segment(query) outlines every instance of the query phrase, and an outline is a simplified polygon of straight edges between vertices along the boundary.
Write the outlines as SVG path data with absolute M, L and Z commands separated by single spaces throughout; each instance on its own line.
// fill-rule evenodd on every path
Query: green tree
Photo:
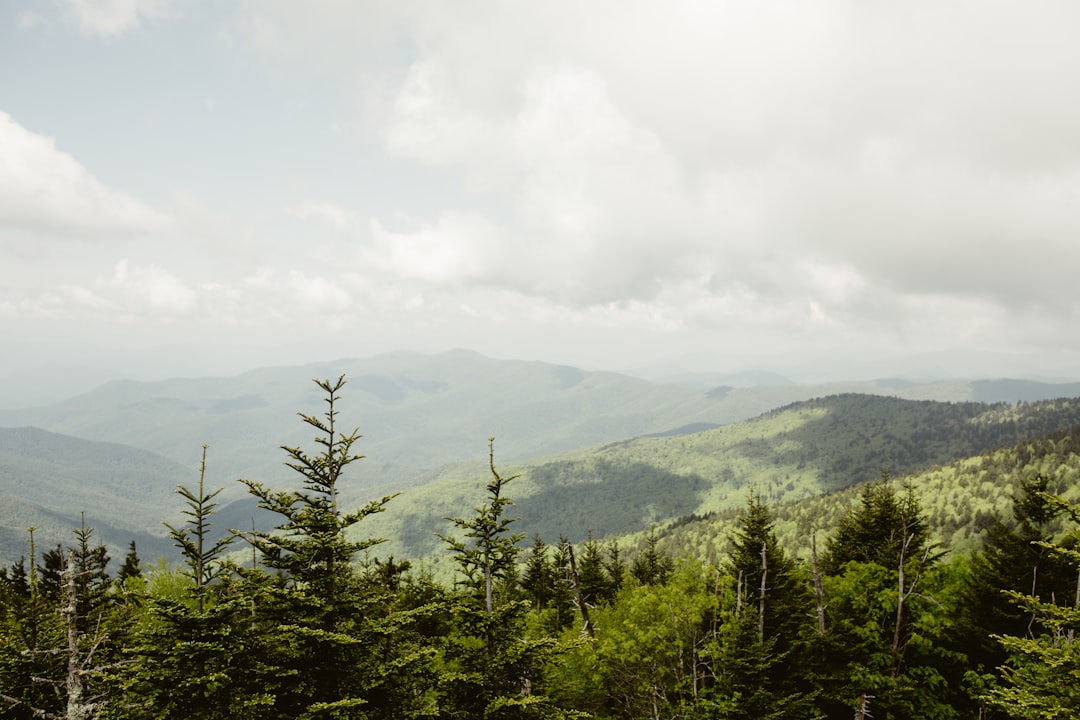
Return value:
M 205 492 L 206 460 L 208 445 L 203 444 L 198 487 L 195 492 L 181 485 L 176 492 L 185 499 L 187 507 L 181 512 L 188 518 L 186 526 L 178 529 L 168 523 L 162 523 L 168 528 L 170 536 L 182 555 L 186 568 L 183 572 L 191 579 L 191 586 L 198 612 L 204 610 L 204 597 L 210 585 L 224 567 L 219 561 L 236 536 L 226 535 L 211 543 L 210 532 L 212 525 L 211 517 L 218 504 L 212 501 L 225 488 L 219 488 L 211 492 Z
M 1008 654 L 1008 661 L 1001 667 L 1002 681 L 1000 686 L 990 688 L 984 699 L 990 706 L 1005 712 L 1008 716 L 1025 720 L 1043 720 L 1080 716 L 1080 645 L 1076 641 L 1076 633 L 1080 626 L 1080 577 L 1073 593 L 1076 600 L 1072 606 L 1065 606 L 1043 600 L 1033 593 L 1007 592 L 1008 596 L 1035 619 L 1037 631 L 1021 635 L 1002 635 L 996 636 Z M 1080 527 L 1074 527 L 1060 544 L 1037 540 L 1038 545 L 1067 560 L 1075 573 L 1080 566 L 1080 552 L 1075 549 L 1080 538 Z M 1080 523 L 1080 507 L 1069 505 L 1059 499 L 1041 495 L 1048 503 L 1047 510 L 1066 513 L 1074 523 Z
M 658 549 L 659 535 L 657 528 L 653 526 L 644 540 L 643 545 L 629 567 L 631 576 L 641 584 L 664 584 L 670 576 L 674 569 L 674 562 L 672 558 Z
M 229 535 L 212 543 L 208 537 L 216 504 L 212 500 L 221 490 L 205 491 L 207 445 L 203 445 L 197 491 L 180 485 L 176 492 L 186 500 L 186 524 L 179 528 L 165 523 L 184 563 L 179 575 L 183 580 L 183 594 L 176 597 L 166 595 L 150 596 L 143 605 L 143 620 L 127 654 L 129 661 L 116 668 L 110 679 L 123 699 L 105 712 L 104 717 L 119 720 L 163 720 L 181 717 L 252 719 L 264 717 L 274 698 L 264 690 L 265 673 L 252 651 L 254 644 L 250 599 L 240 583 L 230 577 L 230 567 L 222 557 L 233 537 Z
M 1070 601 L 1075 591 L 1076 574 L 1067 557 L 1048 549 L 1055 523 L 1062 510 L 1047 494 L 1050 479 L 1041 473 L 1022 480 L 1013 496 L 1011 517 L 996 515 L 985 529 L 982 547 L 972 555 L 964 585 L 960 589 L 963 599 L 958 608 L 958 621 L 952 645 L 967 655 L 970 672 L 968 678 L 976 701 L 1000 680 L 997 669 L 1009 658 L 1006 646 L 994 639 L 994 635 L 1033 638 L 1050 630 L 1040 626 L 1039 616 L 1026 608 L 1007 593 L 1018 593 L 1035 598 L 1042 603 L 1062 605 Z
M 830 718 L 850 717 L 855 711 L 878 720 L 918 717 L 953 718 L 957 713 L 951 705 L 943 665 L 957 659 L 944 657 L 937 641 L 940 634 L 936 618 L 940 608 L 934 598 L 933 567 L 939 558 L 929 540 L 926 525 L 912 487 L 908 484 L 899 498 L 886 475 L 883 480 L 864 487 L 859 505 L 840 520 L 821 566 L 828 572 L 824 579 L 825 631 L 816 635 L 809 653 L 821 659 L 809 674 L 821 690 L 820 704 Z
M 506 515 L 513 502 L 504 492 L 506 485 L 519 476 L 502 477 L 496 469 L 494 461 L 494 441 L 492 437 L 489 441 L 489 465 L 491 479 L 486 486 L 486 502 L 475 508 L 473 516 L 447 518 L 463 535 L 463 540 L 446 534 L 439 536 L 449 547 L 460 576 L 460 590 L 452 611 L 455 621 L 444 652 L 447 667 L 441 679 L 441 715 L 450 718 L 552 718 L 575 717 L 579 714 L 559 709 L 544 693 L 544 668 L 558 651 L 557 643 L 550 638 L 529 639 L 525 623 L 530 601 L 514 599 L 512 593 L 497 593 L 499 581 L 515 580 L 520 542 L 525 534 L 511 532 L 511 526 L 517 519 Z
M 823 572 L 836 575 L 847 562 L 875 563 L 888 568 L 897 568 L 903 554 L 906 563 L 910 558 L 921 556 L 926 550 L 929 540 L 928 531 L 913 487 L 905 484 L 903 496 L 897 495 L 887 471 L 883 471 L 881 480 L 864 485 L 857 508 L 843 516 L 833 534 L 828 540 L 822 562 Z
M 812 612 L 812 601 L 805 582 L 794 562 L 780 546 L 774 533 L 771 513 L 756 491 L 750 495 L 746 509 L 733 536 L 726 570 L 737 582 L 737 614 L 724 629 L 730 641 L 725 646 L 728 656 L 726 674 L 727 682 L 745 697 L 751 688 L 756 701 L 742 703 L 743 717 L 768 717 L 775 714 L 788 718 L 804 717 L 810 710 L 810 692 L 796 682 L 804 662 L 804 642 Z M 757 630 L 752 636 L 747 634 L 750 626 Z M 739 678 L 736 668 L 741 668 L 744 675 Z
M 336 380 L 314 380 L 325 394 L 326 411 L 321 417 L 298 413 L 303 422 L 317 431 L 314 455 L 298 447 L 283 446 L 288 458 L 285 464 L 303 477 L 302 490 L 275 491 L 258 482 L 243 480 L 261 507 L 282 517 L 274 531 L 255 531 L 243 534 L 259 553 L 263 565 L 277 573 L 273 577 L 256 572 L 244 572 L 255 609 L 254 622 L 260 629 L 255 646 L 272 669 L 266 681 L 274 696 L 273 716 L 292 718 L 389 716 L 407 718 L 426 711 L 432 699 L 423 686 L 431 684 L 426 669 L 431 654 L 413 644 L 411 626 L 418 614 L 399 612 L 384 581 L 389 577 L 375 567 L 357 568 L 352 562 L 356 554 L 377 545 L 382 539 L 351 539 L 353 526 L 372 514 L 382 512 L 393 496 L 387 496 L 347 513 L 340 508 L 339 483 L 347 466 L 363 457 L 352 449 L 361 436 L 356 428 L 346 434 L 338 429 L 338 405 L 345 382 L 343 375 Z

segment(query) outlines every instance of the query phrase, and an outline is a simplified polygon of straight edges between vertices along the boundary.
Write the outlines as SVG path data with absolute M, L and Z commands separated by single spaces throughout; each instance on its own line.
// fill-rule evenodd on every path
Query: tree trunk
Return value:
M 579 578 L 574 551 L 572 546 L 568 541 L 567 546 L 571 575 L 571 580 L 573 585 L 576 602 L 581 612 L 583 620 L 583 624 L 582 633 L 587 635 L 591 638 L 595 638 L 595 631 L 590 618 L 588 607 L 581 592 Z
M 816 532 L 811 536 L 811 553 L 813 580 L 816 603 L 818 634 L 823 636 L 826 632 L 824 596 L 822 576 L 818 564 L 818 558 L 816 550 Z
M 64 591 L 65 605 L 60 611 L 65 620 L 67 641 L 67 674 L 65 685 L 67 699 L 66 716 L 67 720 L 86 720 L 92 717 L 92 706 L 84 702 L 82 681 L 83 665 L 80 648 L 80 634 L 78 628 L 78 602 L 76 578 L 77 574 L 74 553 L 68 551 L 65 565 L 64 576 Z
M 762 569 L 759 596 L 759 640 L 764 643 L 765 635 L 765 619 L 766 597 L 768 568 L 767 563 L 767 546 L 763 542 L 761 550 L 761 565 Z

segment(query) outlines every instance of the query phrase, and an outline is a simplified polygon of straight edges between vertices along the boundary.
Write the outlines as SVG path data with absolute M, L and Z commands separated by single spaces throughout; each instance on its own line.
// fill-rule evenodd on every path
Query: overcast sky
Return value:
M 753 367 L 807 375 L 901 373 L 888 359 L 936 358 L 942 372 L 1070 376 L 1080 348 L 1080 2 L 797 0 L 450 2 L 306 0 L 6 0 L 0 17 L 0 376 L 19 377 L 44 362 L 83 362 L 148 378 L 371 354 L 401 348 L 433 352 L 463 346 L 493 355 L 616 369 L 645 367 L 688 356 L 719 371 Z M 954 350 L 964 350 L 969 366 L 948 366 Z

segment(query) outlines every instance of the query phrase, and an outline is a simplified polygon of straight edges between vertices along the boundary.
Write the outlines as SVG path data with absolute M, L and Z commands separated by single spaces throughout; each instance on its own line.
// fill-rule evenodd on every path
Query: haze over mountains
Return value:
M 282 444 L 309 446 L 312 434 L 295 413 L 319 414 L 324 409 L 321 395 L 311 378 L 347 376 L 339 421 L 365 435 L 358 448 L 366 456 L 346 485 L 342 501 L 352 503 L 455 475 L 451 466 L 464 463 L 473 476 L 482 478 L 488 438 L 494 435 L 499 465 L 532 464 L 590 447 L 646 436 L 674 437 L 742 421 L 787 404 L 840 393 L 859 393 L 917 400 L 1011 402 L 1080 395 L 1080 385 L 1001 380 L 920 382 L 893 380 L 801 386 L 775 374 L 710 375 L 686 374 L 663 383 L 625 375 L 536 362 L 497 360 L 460 350 L 432 356 L 408 352 L 314 364 L 256 369 L 233 377 L 204 377 L 151 382 L 115 381 L 57 403 L 35 408 L 0 410 L 0 493 L 4 498 L 0 554 L 7 559 L 25 547 L 25 527 L 39 527 L 43 544 L 65 541 L 81 510 L 113 549 L 134 538 L 149 556 L 169 547 L 159 522 L 175 518 L 182 504 L 173 492 L 177 484 L 195 485 L 202 444 L 209 444 L 207 487 L 223 487 L 221 528 L 249 525 L 251 510 L 238 477 L 282 484 L 295 479 L 283 464 Z M 666 467 L 651 465 L 632 502 L 649 506 L 648 488 L 674 488 L 686 477 L 675 460 Z M 430 536 L 432 518 L 395 501 L 419 526 L 410 530 Z M 660 519 L 699 509 L 699 505 L 676 502 L 654 516 Z M 569 494 L 559 502 L 575 503 Z

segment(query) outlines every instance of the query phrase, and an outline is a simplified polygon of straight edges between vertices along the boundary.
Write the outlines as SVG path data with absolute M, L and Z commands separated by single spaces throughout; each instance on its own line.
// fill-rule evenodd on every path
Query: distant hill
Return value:
M 279 446 L 308 443 L 310 435 L 295 413 L 321 411 L 322 399 L 311 379 L 347 376 L 341 419 L 365 434 L 360 447 L 369 459 L 360 471 L 364 494 L 406 483 L 419 474 L 445 464 L 485 457 L 487 437 L 499 437 L 501 458 L 519 460 L 635 436 L 737 422 L 780 405 L 852 387 L 801 388 L 793 386 L 693 389 L 620 375 L 536 362 L 495 360 L 467 351 L 453 351 L 433 356 L 402 352 L 375 357 L 289 367 L 265 368 L 227 378 L 178 379 L 156 382 L 115 381 L 64 402 L 40 408 L 0 411 L 0 425 L 40 427 L 58 433 L 139 447 L 193 468 L 203 442 L 215 447 L 213 469 L 227 477 L 279 482 L 289 479 Z M 225 494 L 235 498 L 241 491 L 237 484 Z M 874 391 L 873 385 L 858 385 L 857 390 Z
M 85 523 L 95 529 L 94 537 L 108 547 L 113 558 L 123 557 L 131 540 L 135 540 L 142 556 L 153 558 L 172 551 L 160 521 L 176 519 L 183 503 L 174 493 L 178 484 L 196 486 L 198 477 L 191 470 L 152 453 L 112 443 L 88 441 L 32 428 L 0 428 L 0 560 L 8 562 L 28 553 L 28 527 L 35 527 L 35 543 L 42 549 L 72 542 L 72 529 L 80 526 L 85 513 Z
M 365 434 L 357 447 L 367 458 L 354 466 L 340 498 L 349 506 L 399 490 L 405 493 L 369 526 L 394 539 L 397 552 L 428 552 L 442 516 L 473 507 L 486 476 L 487 438 L 495 436 L 498 465 L 526 470 L 515 490 L 524 522 L 554 538 L 561 532 L 619 533 L 684 515 L 738 506 L 750 483 L 777 499 L 812 496 L 874 476 L 883 464 L 898 473 L 979 452 L 991 443 L 1009 443 L 1073 423 L 1071 403 L 989 408 L 983 400 L 1031 401 L 1080 393 L 1080 387 L 1014 380 L 919 383 L 898 379 L 808 387 L 785 384 L 783 378 L 759 376 L 766 385 L 687 387 L 545 363 L 490 359 L 464 350 L 432 356 L 407 352 L 299 366 L 258 369 L 229 378 L 206 377 L 149 382 L 118 381 L 47 407 L 0 411 L 7 477 L 0 520 L 0 553 L 25 547 L 25 528 L 32 525 L 61 538 L 85 510 L 88 521 L 119 548 L 134 536 L 150 555 L 167 546 L 160 525 L 181 509 L 172 493 L 177 483 L 195 483 L 201 445 L 210 444 L 208 482 L 222 488 L 220 529 L 263 523 L 237 478 L 250 478 L 283 487 L 294 480 L 280 445 L 310 446 L 312 432 L 295 414 L 322 412 L 322 396 L 311 379 L 347 376 L 339 421 Z M 994 428 L 978 417 L 1009 416 Z
M 982 541 L 981 533 L 995 515 L 1011 523 L 1012 497 L 1019 491 L 1020 481 L 1041 474 L 1049 479 L 1049 491 L 1075 503 L 1080 501 L 1080 424 L 1068 429 L 1007 447 L 990 450 L 946 464 L 916 471 L 906 476 L 894 476 L 891 481 L 899 493 L 907 482 L 914 489 L 932 538 L 944 551 L 967 552 Z M 858 504 L 862 488 L 861 484 L 833 492 L 794 501 L 771 502 L 770 508 L 778 538 L 790 553 L 809 562 L 811 535 L 836 527 L 839 518 Z M 663 528 L 660 547 L 675 556 L 721 557 L 728 549 L 743 508 L 733 507 L 722 511 L 681 517 Z M 819 552 L 828 536 L 821 533 L 817 539 Z
M 497 462 L 501 474 L 522 474 L 510 492 L 521 520 L 517 529 L 552 540 L 564 535 L 579 542 L 590 529 L 597 537 L 630 533 L 683 516 L 742 508 L 749 488 L 756 488 L 768 502 L 779 503 L 831 493 L 878 477 L 884 467 L 899 476 L 1048 435 L 1080 424 L 1080 399 L 1017 404 L 945 403 L 853 394 L 845 394 L 792 404 L 748 421 L 693 434 L 640 438 L 616 442 L 528 463 Z M 439 549 L 432 532 L 445 529 L 441 518 L 462 513 L 480 501 L 488 470 L 480 463 L 448 467 L 393 501 L 392 510 L 366 521 L 362 533 L 394 539 L 388 549 L 400 555 L 423 555 Z
M 150 382 L 118 381 L 47 407 L 0 411 L 0 426 L 33 426 L 86 439 L 119 443 L 148 450 L 194 470 L 202 443 L 213 446 L 212 471 L 229 480 L 223 499 L 238 499 L 243 489 L 231 480 L 243 477 L 279 484 L 290 480 L 279 445 L 302 445 L 311 439 L 306 427 L 296 419 L 296 412 L 319 413 L 323 402 L 311 378 L 347 377 L 341 420 L 365 434 L 359 448 L 368 458 L 359 471 L 355 500 L 410 484 L 417 477 L 440 466 L 485 457 L 487 437 L 496 436 L 503 461 L 520 461 L 637 436 L 675 434 L 742 421 L 788 403 L 847 392 L 947 401 L 1041 399 L 1068 395 L 1077 388 L 1016 381 L 915 384 L 890 380 L 807 387 L 788 384 L 782 377 L 754 376 L 768 385 L 692 387 L 653 382 L 610 372 L 594 372 L 546 363 L 491 359 L 462 349 L 432 356 L 408 352 L 298 366 L 263 368 L 232 377 L 207 377 Z

